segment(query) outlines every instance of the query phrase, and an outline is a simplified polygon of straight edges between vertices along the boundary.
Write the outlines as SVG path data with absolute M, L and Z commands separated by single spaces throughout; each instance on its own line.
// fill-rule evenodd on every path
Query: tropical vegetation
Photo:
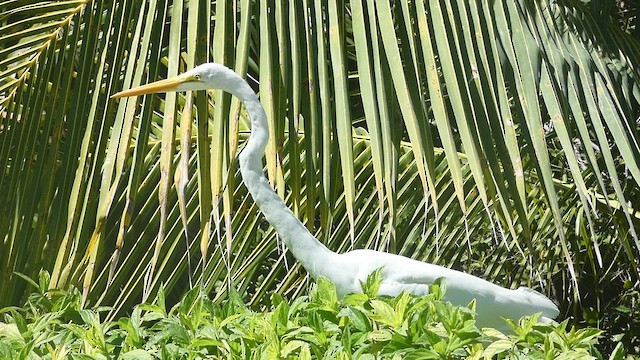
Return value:
M 612 352 L 620 341 L 629 353 L 640 353 L 640 238 L 640 139 L 639 36 L 629 5 L 611 1 L 393 0 L 210 1 L 10 0 L 0 5 L 0 306 L 21 306 L 29 299 L 29 281 L 44 269 L 51 273 L 48 289 L 80 288 L 82 309 L 110 308 L 100 318 L 111 322 L 163 293 L 169 307 L 196 286 L 218 303 L 235 291 L 251 307 L 267 306 L 278 293 L 289 305 L 308 294 L 311 281 L 282 246 L 244 189 L 234 160 L 249 132 L 246 114 L 237 100 L 219 92 L 176 93 L 125 100 L 110 99 L 117 91 L 176 74 L 201 62 L 223 62 L 246 78 L 259 94 L 271 125 L 271 140 L 265 156 L 265 170 L 274 188 L 312 232 L 333 251 L 343 252 L 353 248 L 375 248 L 463 270 L 510 287 L 531 286 L 559 302 L 562 320 L 603 330 L 602 352 Z
M 380 283 L 379 273 L 374 273 L 363 285 L 364 294 L 351 294 L 339 301 L 334 284 L 322 277 L 308 296 L 301 296 L 290 302 L 276 293 L 271 300 L 271 311 L 257 312 L 246 307 L 240 295 L 231 289 L 228 299 L 219 304 L 209 300 L 199 287 L 189 290 L 179 303 L 168 309 L 163 288 L 159 289 L 154 303 L 137 305 L 129 317 L 103 322 L 99 319 L 105 308 L 86 309 L 81 306 L 81 293 L 73 287 L 69 292 L 48 290 L 48 273 L 41 272 L 38 283 L 30 279 L 37 291 L 30 296 L 25 307 L 5 310 L 8 323 L 0 322 L 0 359 L 74 358 L 165 359 L 194 359 L 209 358 L 232 359 L 473 359 L 543 358 L 548 359 L 604 359 L 595 346 L 602 331 L 593 328 L 567 329 L 567 320 L 557 326 L 536 324 L 537 316 L 517 322 L 510 321 L 508 334 L 490 328 L 478 329 L 475 325 L 473 307 L 455 307 L 440 300 L 447 286 L 440 282 L 431 285 L 429 296 L 418 297 L 405 292 L 394 298 L 375 296 Z M 625 353 L 619 342 L 609 359 L 624 359 Z

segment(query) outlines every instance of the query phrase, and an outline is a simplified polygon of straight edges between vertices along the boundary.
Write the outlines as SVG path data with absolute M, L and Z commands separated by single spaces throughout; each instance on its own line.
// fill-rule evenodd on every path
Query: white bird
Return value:
M 339 296 L 362 291 L 361 284 L 371 273 L 380 268 L 382 281 L 378 294 L 394 296 L 404 291 L 419 295 L 427 294 L 429 285 L 438 278 L 444 278 L 447 289 L 443 299 L 455 305 L 465 306 L 476 299 L 477 326 L 504 328 L 506 323 L 501 318 L 517 319 L 541 312 L 541 322 L 549 322 L 560 314 L 557 306 L 543 294 L 529 288 L 521 287 L 515 290 L 505 288 L 467 273 L 389 253 L 371 250 L 355 250 L 340 255 L 330 250 L 315 238 L 287 207 L 271 187 L 263 172 L 262 156 L 269 137 L 266 115 L 256 94 L 244 79 L 223 64 L 205 63 L 175 77 L 155 82 L 115 94 L 111 97 L 118 98 L 160 92 L 219 89 L 230 93 L 238 98 L 244 105 L 251 121 L 251 134 L 243 150 L 239 155 L 239 164 L 244 184 L 264 215 L 293 255 L 313 278 L 323 276 L 334 282 Z

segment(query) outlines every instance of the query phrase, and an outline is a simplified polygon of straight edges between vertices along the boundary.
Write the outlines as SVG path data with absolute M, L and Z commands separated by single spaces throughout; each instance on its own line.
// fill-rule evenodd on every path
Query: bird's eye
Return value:
M 194 76 L 197 81 L 200 81 L 201 79 L 201 75 L 199 74 L 195 74 Z

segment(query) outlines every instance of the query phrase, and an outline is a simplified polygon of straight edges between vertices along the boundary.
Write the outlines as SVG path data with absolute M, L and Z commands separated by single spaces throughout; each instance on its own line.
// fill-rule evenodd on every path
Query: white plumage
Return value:
M 371 250 L 357 250 L 341 254 L 333 252 L 320 243 L 292 213 L 272 189 L 263 173 L 262 157 L 268 138 L 266 115 L 256 95 L 246 81 L 224 65 L 208 63 L 199 66 L 176 77 L 156 82 L 116 94 L 112 97 L 124 97 L 159 92 L 214 89 L 218 89 L 231 93 L 242 101 L 248 112 L 252 126 L 250 137 L 239 157 L 239 163 L 244 183 L 267 220 L 274 228 L 293 255 L 314 279 L 322 275 L 333 281 L 340 296 L 353 292 L 362 292 L 360 282 L 366 280 L 367 276 L 381 267 L 382 282 L 379 294 L 395 296 L 404 290 L 416 294 L 428 294 L 428 285 L 438 278 L 444 278 L 447 289 L 444 299 L 456 305 L 466 305 L 476 298 L 477 326 L 504 328 L 505 323 L 501 318 L 518 319 L 541 311 L 541 321 L 549 321 L 559 315 L 558 307 L 545 296 L 529 288 L 507 289 L 472 275 L 451 269 L 388 253 Z

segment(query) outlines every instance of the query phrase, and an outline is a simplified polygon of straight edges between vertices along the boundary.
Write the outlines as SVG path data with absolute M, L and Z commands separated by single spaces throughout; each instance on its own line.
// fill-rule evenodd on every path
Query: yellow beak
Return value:
M 122 91 L 112 95 L 111 98 L 118 98 L 134 96 L 153 93 L 166 92 L 171 91 L 175 91 L 179 85 L 189 81 L 193 81 L 192 77 L 183 74 L 171 78 L 154 82 L 137 87 L 127 90 Z

